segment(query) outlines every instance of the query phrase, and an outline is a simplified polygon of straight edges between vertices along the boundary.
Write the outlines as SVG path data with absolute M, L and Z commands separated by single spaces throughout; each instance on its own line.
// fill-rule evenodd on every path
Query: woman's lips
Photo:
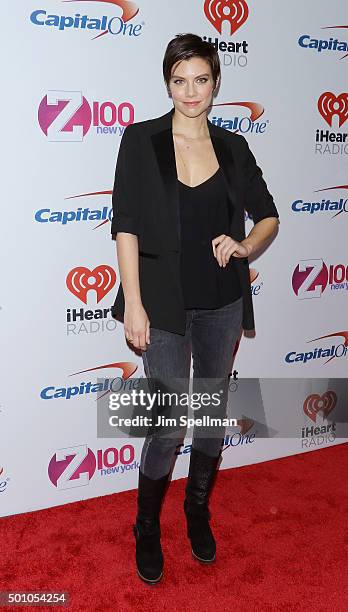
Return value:
M 196 102 L 184 102 L 185 105 L 190 106 L 196 106 L 201 102 L 197 101 L 194 101 Z

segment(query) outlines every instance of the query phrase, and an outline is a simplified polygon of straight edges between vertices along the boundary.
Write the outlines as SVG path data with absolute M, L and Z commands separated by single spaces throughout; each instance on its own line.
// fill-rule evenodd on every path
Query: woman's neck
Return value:
M 208 113 L 204 112 L 197 117 L 187 117 L 182 113 L 178 112 L 175 108 L 172 119 L 172 127 L 174 135 L 182 135 L 186 138 L 191 139 L 196 139 L 203 138 L 209 136 L 209 130 L 207 120 L 207 114 Z

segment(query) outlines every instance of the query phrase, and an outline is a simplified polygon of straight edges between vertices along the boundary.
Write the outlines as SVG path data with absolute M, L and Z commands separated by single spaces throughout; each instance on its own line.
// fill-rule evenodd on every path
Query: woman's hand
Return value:
M 143 350 L 147 350 L 147 344 L 150 344 L 150 322 L 146 312 L 141 302 L 132 303 L 130 304 L 126 302 L 125 304 L 124 319 L 124 326 L 125 336 L 128 342 L 130 342 L 134 348 L 139 348 Z
M 249 256 L 252 249 L 252 247 L 250 244 L 246 245 L 233 239 L 229 235 L 222 234 L 212 240 L 212 244 L 213 250 L 214 255 L 218 261 L 219 265 L 225 267 L 230 259 L 231 255 L 241 258 Z

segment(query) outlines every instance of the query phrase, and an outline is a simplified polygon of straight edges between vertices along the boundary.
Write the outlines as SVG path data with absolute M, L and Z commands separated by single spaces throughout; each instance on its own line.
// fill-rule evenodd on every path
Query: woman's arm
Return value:
M 142 304 L 139 277 L 139 249 L 138 238 L 141 232 L 137 173 L 139 169 L 139 147 L 134 127 L 131 125 L 126 128 L 121 141 L 117 160 L 113 193 L 112 197 L 113 209 L 113 218 L 111 226 L 111 232 L 116 241 L 116 253 L 125 303 L 124 318 L 124 330 L 126 339 L 131 342 L 134 347 L 146 350 L 146 344 L 150 342 L 150 323 L 146 312 Z
M 270 242 L 274 235 L 279 224 L 279 214 L 274 202 L 273 198 L 267 187 L 262 171 L 258 165 L 254 156 L 250 149 L 247 141 L 244 136 L 238 135 L 244 147 L 244 156 L 243 169 L 245 184 L 245 198 L 244 207 L 252 217 L 254 225 L 247 237 L 240 242 L 236 241 L 233 237 L 222 234 L 212 241 L 214 255 L 218 261 L 220 266 L 226 266 L 231 256 L 238 258 L 244 258 L 249 256 L 260 250 Z
M 246 179 L 246 186 L 245 207 L 252 217 L 254 225 L 247 237 L 240 242 L 249 250 L 248 256 L 262 249 L 270 242 L 275 234 L 279 224 L 279 214 L 271 194 L 268 189 L 261 169 L 257 164 L 255 157 L 251 151 L 245 138 L 243 138 L 245 147 L 245 155 L 244 168 Z
M 121 281 L 125 300 L 125 304 L 137 304 L 141 303 L 141 299 L 139 277 L 139 257 L 138 236 L 133 234 L 124 232 L 118 232 L 116 236 L 116 251 L 120 274 Z
M 116 247 L 117 257 L 125 302 L 124 323 L 125 336 L 132 344 L 136 348 L 140 348 L 146 351 L 146 344 L 150 342 L 150 323 L 146 312 L 142 304 L 139 279 L 139 257 L 138 236 L 127 232 L 117 232 L 116 239 Z
M 247 237 L 240 243 L 245 246 L 248 250 L 248 257 L 258 251 L 263 249 L 272 238 L 275 233 L 280 221 L 275 217 L 269 217 L 263 219 L 254 225 Z

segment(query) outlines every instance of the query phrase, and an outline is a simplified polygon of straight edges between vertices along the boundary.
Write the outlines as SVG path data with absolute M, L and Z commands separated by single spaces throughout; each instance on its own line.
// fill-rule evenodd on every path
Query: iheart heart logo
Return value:
M 307 397 L 304 403 L 304 412 L 315 424 L 316 422 L 317 412 L 322 412 L 325 419 L 329 414 L 333 410 L 337 403 L 337 394 L 333 391 L 327 391 L 321 396 L 317 394 L 312 394 Z
M 339 128 L 344 124 L 348 117 L 348 93 L 342 93 L 336 96 L 331 92 L 325 92 L 318 98 L 318 109 L 321 115 L 331 128 L 332 126 L 333 115 L 337 115 L 339 118 Z
M 205 0 L 204 7 L 204 11 L 207 18 L 219 33 L 222 34 L 222 25 L 224 21 L 228 21 L 231 28 L 230 35 L 234 34 L 244 23 L 247 19 L 249 14 L 248 6 L 245 0 Z
M 95 290 L 97 295 L 97 302 L 101 301 L 104 296 L 112 289 L 116 281 L 116 274 L 113 268 L 107 265 L 101 265 L 91 270 L 85 267 L 77 267 L 70 271 L 66 279 L 67 289 L 83 302 L 87 305 L 87 295 L 90 290 Z

